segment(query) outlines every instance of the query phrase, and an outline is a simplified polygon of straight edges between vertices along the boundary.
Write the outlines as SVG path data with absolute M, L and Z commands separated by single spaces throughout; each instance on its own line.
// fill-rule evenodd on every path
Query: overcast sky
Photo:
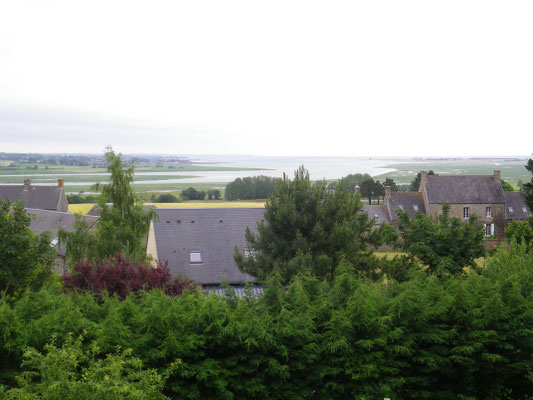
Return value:
M 0 0 L 0 151 L 65 152 L 101 152 L 107 143 L 122 153 L 198 153 L 276 155 L 409 156 L 480 155 L 529 155 L 533 149 L 533 0 L 522 1 L 395 1 L 260 1 L 156 1 L 109 0 L 99 1 Z

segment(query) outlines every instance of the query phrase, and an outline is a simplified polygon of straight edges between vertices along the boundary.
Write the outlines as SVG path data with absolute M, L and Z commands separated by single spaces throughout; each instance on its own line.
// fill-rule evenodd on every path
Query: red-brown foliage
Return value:
M 135 264 L 131 261 L 124 258 L 120 253 L 113 257 L 97 261 L 94 265 L 88 262 L 76 263 L 73 273 L 66 273 L 63 277 L 64 287 L 67 292 L 76 290 L 81 291 L 88 291 L 98 295 L 105 291 L 112 295 L 116 295 L 123 300 L 132 292 L 143 290 L 162 289 L 168 296 L 180 296 L 185 289 L 195 289 L 194 281 L 182 280 L 178 277 L 172 277 L 166 263 L 164 264 L 159 263 L 158 268 L 150 268 L 140 264 Z

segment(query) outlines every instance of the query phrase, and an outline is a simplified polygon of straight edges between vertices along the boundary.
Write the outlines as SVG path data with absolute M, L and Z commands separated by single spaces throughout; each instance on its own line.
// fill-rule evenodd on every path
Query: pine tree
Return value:
M 329 280 L 333 279 L 335 269 L 341 259 L 345 259 L 357 266 L 358 271 L 370 272 L 375 266 L 373 256 L 369 249 L 369 244 L 381 244 L 381 229 L 373 230 L 373 222 L 366 213 L 360 212 L 362 207 L 359 196 L 348 191 L 344 183 L 337 185 L 333 193 L 329 192 L 324 185 L 315 185 L 310 181 L 308 171 L 301 166 L 295 173 L 294 179 L 290 180 L 286 175 L 278 184 L 276 192 L 268 199 L 265 208 L 265 222 L 257 225 L 257 235 L 248 229 L 245 234 L 251 255 L 246 257 L 236 249 L 234 256 L 236 263 L 242 271 L 262 279 L 277 270 L 286 283 L 295 275 L 304 272 Z

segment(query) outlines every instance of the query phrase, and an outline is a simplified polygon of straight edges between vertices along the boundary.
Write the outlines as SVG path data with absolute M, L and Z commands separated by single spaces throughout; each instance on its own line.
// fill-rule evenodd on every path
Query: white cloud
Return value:
M 289 155 L 478 155 L 530 153 L 533 142 L 533 74 L 533 54 L 530 50 L 530 40 L 533 35 L 533 6 L 532 2 L 458 1 L 439 2 L 421 1 L 346 2 L 286 1 L 185 1 L 21 1 L 3 4 L 0 14 L 0 101 L 11 108 L 43 109 L 60 114 L 92 116 L 109 122 L 104 134 L 88 122 L 75 142 L 73 124 L 56 118 L 56 134 L 67 143 L 100 152 L 105 143 L 99 143 L 102 137 L 116 142 L 119 151 L 167 151 L 175 147 L 179 153 L 244 153 Z M 25 148 L 46 149 L 49 145 L 50 126 L 31 117 L 34 135 Z M 15 131 L 4 123 L 0 128 L 2 143 Z M 21 130 L 17 130 L 20 142 L 25 140 Z M 42 141 L 35 139 L 41 131 Z

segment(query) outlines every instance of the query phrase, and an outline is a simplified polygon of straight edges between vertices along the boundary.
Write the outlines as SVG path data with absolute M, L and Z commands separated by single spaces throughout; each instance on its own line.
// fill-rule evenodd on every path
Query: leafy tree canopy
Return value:
M 30 228 L 30 217 L 26 212 L 21 202 L 16 202 L 12 204 L 7 200 L 0 200 L 0 297 L 5 295 L 11 300 L 17 297 L 27 288 L 38 289 L 51 277 L 53 269 L 53 263 L 57 253 L 51 246 L 50 236 L 47 232 L 40 235 L 35 235 Z
M 179 199 L 175 196 L 169 193 L 167 193 L 165 194 L 159 195 L 156 200 L 157 203 L 174 203 L 179 202 Z
M 213 200 L 218 200 L 221 198 L 221 194 L 220 190 L 216 189 L 212 190 L 208 190 L 207 193 L 208 199 L 210 200 L 215 199 Z
M 267 200 L 265 211 L 265 223 L 257 224 L 257 235 L 247 228 L 246 237 L 250 253 L 244 256 L 236 248 L 234 256 L 237 264 L 242 271 L 262 279 L 274 272 L 278 272 L 286 283 L 296 274 L 307 272 L 330 281 L 341 258 L 353 263 L 359 272 L 369 272 L 373 270 L 375 261 L 368 245 L 377 245 L 381 243 L 381 229 L 373 230 L 373 222 L 366 213 L 360 212 L 362 205 L 358 196 L 348 191 L 344 183 L 337 185 L 335 192 L 329 192 L 324 185 L 315 185 L 310 181 L 308 171 L 302 166 L 296 171 L 293 181 L 285 175 L 279 182 L 275 193 Z
M 506 180 L 500 179 L 503 191 L 508 192 L 514 191 L 514 189 L 512 185 L 505 181 Z
M 277 183 L 279 179 L 262 175 L 252 177 L 238 178 L 227 184 L 225 191 L 225 198 L 230 201 L 239 200 L 266 199 L 275 191 Z
M 108 354 L 101 358 L 101 351 L 94 342 L 89 350 L 83 350 L 81 337 L 74 342 L 69 334 L 64 345 L 58 348 L 54 342 L 44 346 L 44 354 L 33 348 L 29 348 L 25 351 L 23 365 L 25 371 L 17 377 L 19 387 L 4 391 L 0 390 L 1 397 L 5 400 L 53 399 L 74 400 L 84 399 L 107 400 L 120 400 L 124 399 L 139 400 L 162 400 L 170 399 L 162 394 L 166 378 L 153 369 L 145 370 L 142 362 L 139 358 L 133 357 L 131 349 L 123 350 L 119 349 L 114 353 Z
M 94 232 L 87 231 L 88 226 L 79 219 L 73 232 L 59 231 L 59 237 L 61 242 L 66 244 L 68 257 L 71 262 L 75 262 L 87 260 L 92 261 L 99 258 L 108 258 L 119 252 L 129 259 L 138 260 L 146 260 L 143 238 L 147 235 L 151 220 L 157 215 L 153 209 L 145 209 L 142 202 L 138 201 L 131 185 L 134 173 L 133 159 L 128 168 L 124 169 L 121 154 L 115 154 L 111 147 L 107 147 L 104 157 L 107 164 L 107 169 L 111 174 L 109 184 L 103 184 L 99 183 L 94 186 L 94 190 L 101 192 L 97 203 L 101 210 L 100 217 Z M 109 199 L 113 205 L 106 204 Z
M 533 249 L 533 216 L 530 216 L 528 221 L 512 221 L 509 225 L 505 230 L 505 236 L 509 242 L 514 242 L 519 243 L 523 242 L 531 249 Z
M 206 193 L 205 191 L 199 191 L 192 187 L 190 187 L 185 190 L 182 191 L 181 195 L 184 200 L 204 200 Z
M 449 217 L 450 204 L 445 202 L 441 213 L 436 221 L 422 213 L 416 213 L 415 219 L 411 219 L 405 211 L 399 210 L 399 228 L 402 235 L 401 246 L 408 253 L 419 258 L 422 262 L 428 266 L 430 271 L 457 273 L 461 271 L 463 267 L 468 266 L 475 267 L 475 259 L 482 256 L 484 252 L 482 241 L 484 236 L 482 226 L 477 223 L 477 216 L 472 215 L 466 223 L 455 217 Z

